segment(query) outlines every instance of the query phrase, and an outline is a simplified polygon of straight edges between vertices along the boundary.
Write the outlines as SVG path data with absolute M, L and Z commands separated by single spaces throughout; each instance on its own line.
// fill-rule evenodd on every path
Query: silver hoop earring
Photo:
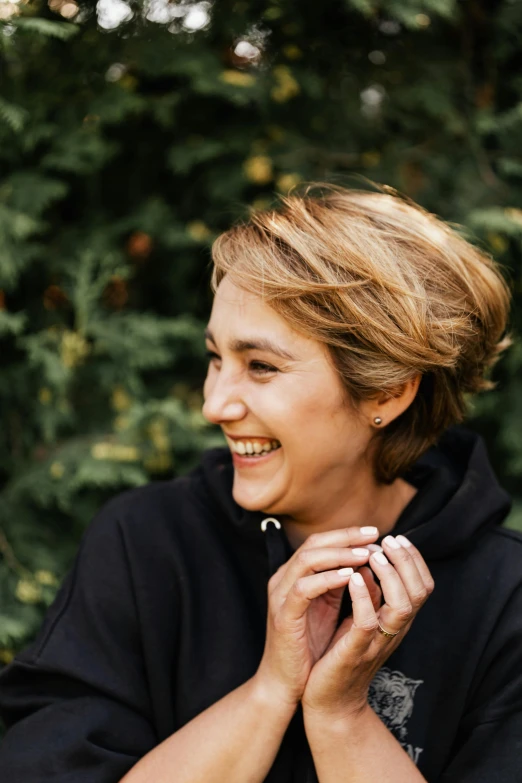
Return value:
M 374 418 L 374 422 L 377 426 L 381 424 L 382 424 L 382 419 L 380 417 L 376 417 Z

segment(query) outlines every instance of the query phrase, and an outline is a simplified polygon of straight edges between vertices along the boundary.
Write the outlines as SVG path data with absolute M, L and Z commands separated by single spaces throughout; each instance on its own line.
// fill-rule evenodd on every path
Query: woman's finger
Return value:
M 345 528 L 335 528 L 331 530 L 309 535 L 298 550 L 312 548 L 337 547 L 351 547 L 364 546 L 378 538 L 379 534 L 378 528 L 374 526 L 369 526 L 357 527 L 356 526 Z
M 280 608 L 281 616 L 286 623 L 302 618 L 308 609 L 312 600 L 330 591 L 346 586 L 353 573 L 353 568 L 343 568 L 338 570 L 323 572 L 299 578 L 292 586 Z
M 371 568 L 364 566 L 357 571 L 362 575 L 369 593 L 375 611 L 377 612 L 381 606 L 382 598 L 382 591 L 376 582 Z
M 410 548 L 402 546 L 400 542 L 392 536 L 388 536 L 383 539 L 383 546 L 386 555 L 397 571 L 405 587 L 414 611 L 414 613 L 423 605 L 429 594 L 423 579 L 420 573 L 415 560 L 410 553 Z
M 301 549 L 294 554 L 288 564 L 286 570 L 276 587 L 282 600 L 284 600 L 296 581 L 302 577 L 344 567 L 358 568 L 368 561 L 370 554 L 369 549 L 360 547 L 348 548 L 331 548 L 316 548 Z
M 396 539 L 409 553 L 415 562 L 419 572 L 429 593 L 433 592 L 434 586 L 434 580 L 424 559 L 416 547 L 409 540 L 409 539 L 402 535 L 397 535 Z
M 409 595 L 399 573 L 385 555 L 377 552 L 371 555 L 370 564 L 380 581 L 384 602 L 379 611 L 379 623 L 383 629 L 392 633 L 396 633 L 403 629 L 412 618 L 414 611 Z
M 370 645 L 376 634 L 378 626 L 378 618 L 365 580 L 361 574 L 357 572 L 351 576 L 349 584 L 349 591 L 352 602 L 352 610 L 353 622 L 348 633 L 344 634 L 339 643 L 346 647 L 350 647 L 351 652 L 357 656 L 361 655 Z

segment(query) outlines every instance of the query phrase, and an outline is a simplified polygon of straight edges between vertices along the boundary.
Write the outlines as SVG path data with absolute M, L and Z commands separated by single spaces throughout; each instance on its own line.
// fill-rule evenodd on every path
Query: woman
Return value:
M 499 526 L 511 507 L 509 497 L 497 484 L 480 437 L 455 425 L 464 418 L 466 395 L 493 386 L 484 376 L 511 340 L 504 335 L 509 305 L 509 291 L 491 260 L 432 215 L 388 192 L 366 193 L 326 185 L 320 195 L 286 196 L 280 208 L 258 213 L 220 236 L 213 245 L 215 299 L 206 335 L 210 359 L 204 391 L 204 415 L 223 430 L 229 447 L 205 452 L 201 466 L 187 476 L 124 492 L 105 505 L 88 528 L 75 563 L 34 642 L 0 676 L 0 705 L 8 730 L 0 751 L 0 778 L 11 783 L 172 783 L 291 783 L 381 783 L 487 783 L 520 780 L 522 720 L 522 537 Z

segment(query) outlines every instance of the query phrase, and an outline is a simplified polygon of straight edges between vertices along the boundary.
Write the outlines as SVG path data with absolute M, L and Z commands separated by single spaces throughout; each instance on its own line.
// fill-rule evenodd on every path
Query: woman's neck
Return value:
M 372 525 L 377 527 L 382 537 L 392 531 L 403 511 L 418 491 L 417 488 L 402 479 L 398 478 L 393 484 L 384 487 L 370 497 L 354 498 L 341 509 L 317 522 L 286 517 L 281 518 L 288 540 L 295 551 L 310 534 L 343 527 Z M 349 512 L 345 511 L 348 506 Z

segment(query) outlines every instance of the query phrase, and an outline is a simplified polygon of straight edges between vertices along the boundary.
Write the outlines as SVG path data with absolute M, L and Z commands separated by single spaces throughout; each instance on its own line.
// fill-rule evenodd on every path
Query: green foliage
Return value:
M 27 111 L 1 98 L 0 99 L 0 121 L 9 127 L 13 131 L 18 133 L 22 131 L 26 120 L 29 115 Z
M 522 215 L 520 134 L 522 81 L 517 73 L 522 33 L 522 3 L 457 3 L 453 0 L 353 0 L 298 3 L 290 0 L 148 3 L 129 0 L 125 18 L 111 21 L 106 4 L 88 0 L 30 0 L 1 5 L 0 64 L 4 75 L 0 98 L 0 331 L 3 358 L 0 385 L 0 663 L 31 638 L 75 554 L 81 534 L 101 503 L 122 489 L 172 477 L 194 466 L 202 449 L 222 440 L 201 418 L 201 383 L 205 372 L 201 329 L 208 312 L 209 249 L 214 238 L 253 206 L 264 206 L 302 180 L 327 180 L 357 185 L 364 176 L 396 187 L 444 218 L 460 224 L 503 264 L 514 291 L 513 331 L 520 332 Z M 508 524 L 521 527 L 522 423 L 521 348 L 518 342 L 494 371 L 497 389 L 471 402 L 470 425 L 485 435 L 500 478 L 517 500 Z
M 21 32 L 35 33 L 47 37 L 52 37 L 67 41 L 74 37 L 78 31 L 77 27 L 71 24 L 60 22 L 51 21 L 43 18 L 29 17 L 14 18 L 11 22 L 15 28 Z

